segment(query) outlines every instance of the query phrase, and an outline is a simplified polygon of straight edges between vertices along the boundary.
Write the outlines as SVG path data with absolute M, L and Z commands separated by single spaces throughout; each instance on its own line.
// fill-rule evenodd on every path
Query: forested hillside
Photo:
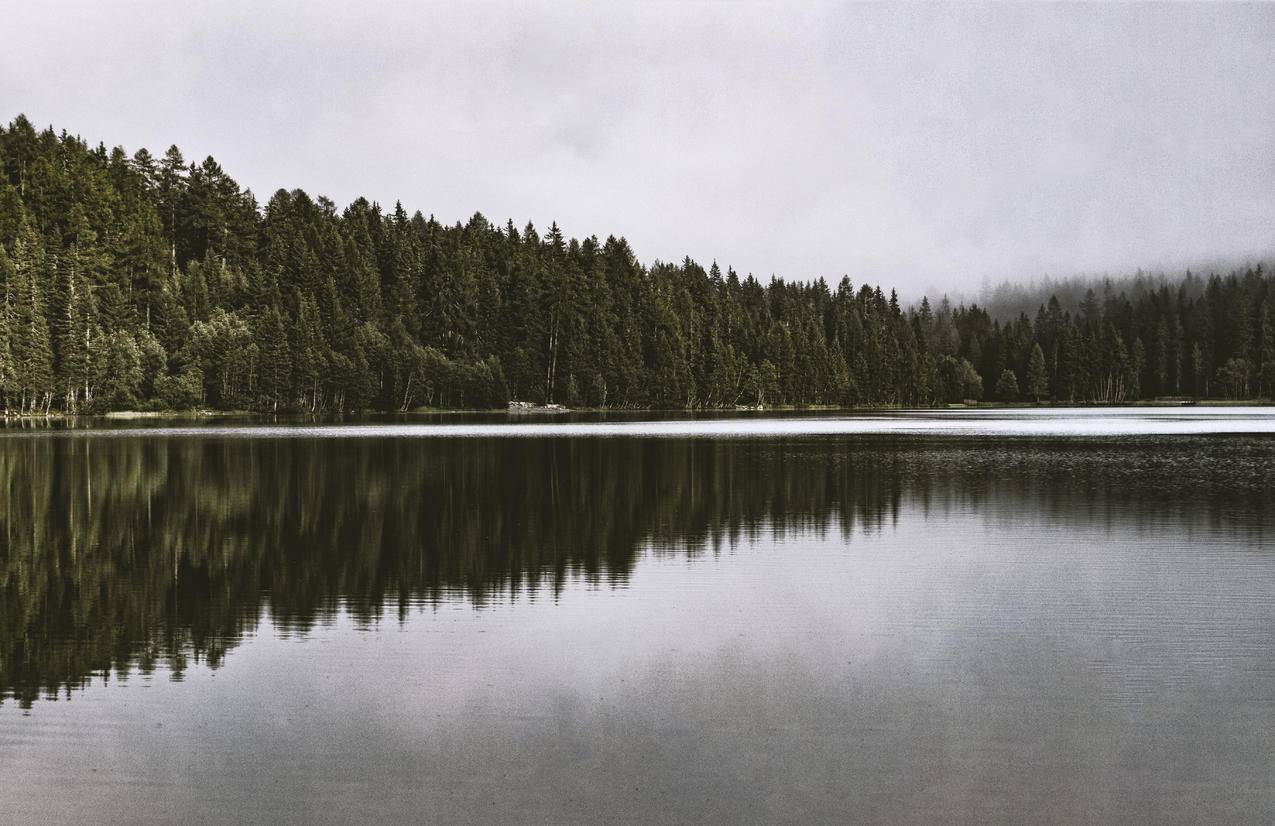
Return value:
M 1150 290 L 1088 296 L 1074 308 L 1050 300 L 1036 315 L 1002 323 L 977 306 L 902 309 L 894 294 L 849 283 L 761 281 L 692 262 L 642 264 L 622 237 L 567 239 L 558 228 L 496 226 L 479 214 L 453 225 L 360 199 L 341 210 L 326 198 L 281 189 L 261 205 L 210 157 L 190 164 L 175 145 L 160 156 L 90 145 L 77 136 L 37 130 L 21 115 L 0 132 L 0 392 L 6 413 L 206 408 L 325 412 L 450 407 L 488 408 L 516 399 L 599 407 L 719 408 L 743 404 L 927 405 L 973 398 L 1007 401 L 1112 402 L 1166 395 L 1268 397 L 1275 388 L 1271 278 L 1259 268 Z

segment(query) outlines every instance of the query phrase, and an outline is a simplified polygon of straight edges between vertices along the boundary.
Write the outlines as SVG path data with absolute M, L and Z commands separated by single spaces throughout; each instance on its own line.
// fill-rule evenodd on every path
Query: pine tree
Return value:
M 186 166 L 182 154 L 176 145 L 171 145 L 160 162 L 156 188 L 158 200 L 157 204 L 161 216 L 163 236 L 169 251 L 169 270 L 170 276 L 175 274 L 178 266 L 177 249 L 181 212 L 186 190 Z
M 277 303 L 272 303 L 260 313 L 257 325 L 257 346 L 261 355 L 261 392 L 265 403 L 271 411 L 278 411 L 281 405 L 286 405 L 291 385 L 291 356 L 284 317 Z
M 1196 397 L 1203 397 L 1208 395 L 1208 388 L 1205 357 L 1198 341 L 1193 344 L 1191 353 L 1192 381 L 1193 392 Z
M 1033 346 L 1028 365 L 1026 378 L 1027 384 L 1027 394 L 1033 401 L 1040 403 L 1048 398 L 1049 388 L 1049 378 L 1046 368 L 1046 363 L 1043 351 L 1039 343 Z
M 13 276 L 9 291 L 12 304 L 10 327 L 10 345 L 15 368 L 14 384 L 20 411 L 25 413 L 48 412 L 53 393 L 53 356 L 41 283 L 46 279 L 44 251 L 30 224 L 24 224 L 14 247 Z
M 995 388 L 995 393 L 998 399 L 1003 402 L 1012 402 L 1018 400 L 1019 394 L 1018 382 L 1016 376 L 1012 370 L 1004 369 L 1001 373 L 997 381 Z
M 14 285 L 14 273 L 12 264 L 4 247 L 0 243 L 0 397 L 5 415 L 9 414 L 15 386 L 16 375 L 15 362 L 11 342 L 12 318 L 13 314 L 11 297 L 9 291 L 10 287 Z
M 1258 392 L 1267 398 L 1275 397 L 1275 324 L 1272 320 L 1271 305 L 1275 298 L 1275 292 L 1268 288 L 1267 297 L 1263 302 L 1259 315 L 1257 372 L 1260 386 Z

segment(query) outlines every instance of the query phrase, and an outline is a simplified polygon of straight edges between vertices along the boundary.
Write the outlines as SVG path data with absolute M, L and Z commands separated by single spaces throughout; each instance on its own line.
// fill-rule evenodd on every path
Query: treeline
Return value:
M 1176 280 L 1141 274 L 1125 279 L 1048 284 L 1031 298 L 1031 288 L 999 289 L 982 311 L 979 307 L 942 308 L 943 324 L 954 327 L 958 354 L 976 364 L 981 375 L 1003 381 L 1008 390 L 995 392 L 996 399 L 1059 400 L 1063 402 L 1121 402 L 1165 396 L 1195 396 L 1199 398 L 1270 398 L 1275 392 L 1275 337 L 1271 323 L 1275 291 L 1263 264 L 1256 264 L 1221 277 L 1215 274 L 1204 279 L 1189 271 Z M 1034 315 L 1016 311 L 1016 317 L 997 325 L 997 306 L 1037 305 Z
M 976 306 L 907 309 L 875 287 L 759 280 L 693 262 L 641 264 L 623 238 L 568 240 L 554 223 L 547 231 L 490 224 L 481 214 L 450 226 L 397 206 L 389 213 L 361 198 L 341 211 L 328 199 L 280 189 L 262 206 L 211 158 L 189 164 L 175 145 L 161 156 L 89 145 L 79 137 L 36 129 L 21 115 L 0 132 L 0 398 L 7 413 L 92 412 L 105 410 L 210 408 L 321 412 L 499 406 L 512 399 L 612 408 L 716 408 L 740 405 L 928 405 L 962 399 L 1120 401 L 1158 395 L 1270 395 L 1275 383 L 1269 280 L 1260 270 L 1211 279 L 1199 296 L 1186 289 L 1102 296 L 1075 308 L 1052 302 L 1036 316 L 1000 324 Z
M 944 303 L 935 315 L 941 349 L 973 364 L 996 401 L 1119 402 L 1163 397 L 1270 398 L 1275 394 L 1275 282 L 1260 263 L 1224 276 L 1201 277 L 1188 271 L 1178 281 L 1139 276 L 1115 285 L 1109 280 L 1097 290 L 1088 286 L 1072 306 L 1058 300 L 1056 291 L 1045 297 L 1032 317 L 1025 313 L 1003 322 L 976 305 L 953 308 Z M 920 309 L 921 316 L 930 317 L 928 301 Z

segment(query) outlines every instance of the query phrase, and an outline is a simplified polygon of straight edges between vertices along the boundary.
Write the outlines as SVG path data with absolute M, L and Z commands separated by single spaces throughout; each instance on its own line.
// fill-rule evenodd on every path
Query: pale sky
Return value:
M 359 195 L 454 222 L 479 211 L 495 222 L 560 224 L 568 235 L 626 235 L 643 261 L 693 258 L 764 276 L 850 278 L 917 294 L 921 289 L 970 290 L 987 281 L 1174 266 L 1180 263 L 1269 254 L 1275 239 L 1275 5 L 979 6 L 705 3 L 572 3 L 222 2 L 0 2 L 6 34 L 0 53 L 0 119 L 18 115 L 98 141 L 159 152 L 176 142 L 191 161 L 211 154 L 263 203 L 280 186 L 326 195 L 342 206 Z

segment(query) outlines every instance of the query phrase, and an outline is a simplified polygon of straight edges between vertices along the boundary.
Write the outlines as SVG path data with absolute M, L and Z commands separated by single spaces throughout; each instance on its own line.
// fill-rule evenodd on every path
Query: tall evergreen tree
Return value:
M 18 398 L 18 407 L 21 412 L 47 412 L 52 402 L 53 392 L 53 354 L 45 308 L 44 286 L 47 276 L 43 246 L 29 223 L 24 223 L 14 244 L 12 278 L 7 291 L 12 308 L 9 321 L 10 349 L 14 364 L 14 388 Z
M 1037 403 L 1044 401 L 1048 398 L 1049 388 L 1049 377 L 1047 373 L 1045 357 L 1040 344 L 1036 342 L 1032 349 L 1028 365 L 1026 377 L 1026 391 L 1028 396 Z
M 995 392 L 996 396 L 1000 401 L 1007 402 L 1017 401 L 1019 396 L 1019 390 L 1017 378 L 1013 371 L 1005 368 L 1001 373 L 996 383 Z

